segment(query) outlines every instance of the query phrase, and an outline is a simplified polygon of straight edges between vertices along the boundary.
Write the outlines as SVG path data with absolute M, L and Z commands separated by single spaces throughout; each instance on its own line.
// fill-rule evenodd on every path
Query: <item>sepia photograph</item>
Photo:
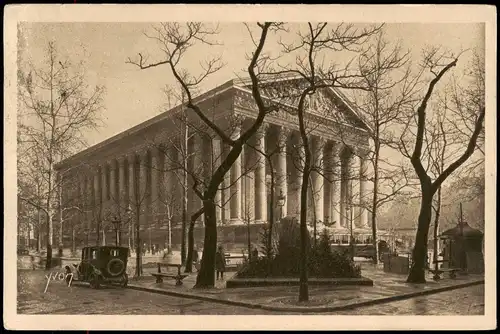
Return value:
M 262 328 L 373 329 L 483 329 L 496 327 L 496 85 L 496 15 L 494 7 L 483 6 L 211 5 L 26 5 L 6 7 L 5 75 L 4 156 L 5 203 L 4 326 L 11 329 L 258 329 Z M 442 13 L 456 13 L 455 18 L 444 22 Z

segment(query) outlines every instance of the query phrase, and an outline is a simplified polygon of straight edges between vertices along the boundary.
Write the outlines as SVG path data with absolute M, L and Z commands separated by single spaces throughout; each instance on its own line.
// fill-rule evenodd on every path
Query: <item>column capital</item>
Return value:
M 335 157 L 339 156 L 341 151 L 343 147 L 343 144 L 340 142 L 336 141 L 332 141 L 332 152 L 334 156 Z
M 370 152 L 371 151 L 367 149 L 357 148 L 355 152 L 361 159 L 366 159 L 368 156 Z
M 279 140 L 287 140 L 292 130 L 284 126 L 280 126 L 279 129 L 279 137 L 278 135 Z
M 230 137 L 233 140 L 235 140 L 239 138 L 241 134 L 241 124 L 235 124 L 231 130 Z
M 128 157 L 128 155 L 125 154 L 118 156 L 116 159 L 119 166 L 121 166 L 125 164 L 125 161 Z
M 317 148 L 318 146 L 322 149 L 325 145 L 327 141 L 328 140 L 323 137 L 319 136 L 315 136 L 315 142 Z
M 258 129 L 256 133 L 256 136 L 259 138 L 265 135 L 270 126 L 268 123 L 263 123 Z

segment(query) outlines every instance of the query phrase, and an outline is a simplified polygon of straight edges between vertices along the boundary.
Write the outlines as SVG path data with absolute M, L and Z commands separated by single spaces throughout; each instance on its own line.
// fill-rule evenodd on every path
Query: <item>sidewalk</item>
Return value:
M 455 280 L 446 277 L 436 283 L 429 274 L 426 284 L 410 284 L 405 282 L 406 275 L 384 273 L 381 266 L 376 267 L 369 263 L 362 263 L 362 275 L 374 281 L 374 286 L 342 286 L 338 287 L 326 286 L 309 286 L 310 301 L 306 303 L 297 303 L 298 287 L 285 286 L 265 287 L 239 288 L 225 289 L 225 280 L 216 281 L 216 288 L 199 290 L 193 288 L 196 278 L 196 272 L 185 278 L 183 286 L 175 286 L 174 280 L 155 283 L 154 278 L 148 273 L 155 270 L 144 269 L 144 276 L 139 280 L 131 278 L 128 286 L 133 289 L 175 296 L 222 303 L 232 305 L 276 311 L 295 312 L 330 312 L 404 299 L 479 284 L 484 284 L 484 277 L 476 275 L 458 276 Z M 225 279 L 232 277 L 236 273 L 227 273 Z

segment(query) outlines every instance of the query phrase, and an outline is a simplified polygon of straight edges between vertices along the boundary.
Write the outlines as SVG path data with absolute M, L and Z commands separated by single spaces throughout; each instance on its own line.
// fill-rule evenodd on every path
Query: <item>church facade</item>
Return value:
M 191 110 L 180 105 L 66 159 L 56 166 L 62 187 L 61 207 L 78 207 L 78 210 L 66 210 L 64 220 L 70 222 L 73 236 L 82 244 L 109 243 L 118 222 L 122 243 L 134 244 L 136 229 L 138 222 L 142 242 L 149 244 L 179 243 L 179 229 L 183 220 L 187 221 L 203 205 L 197 193 L 202 191 L 228 152 L 228 145 Z M 274 210 L 275 219 L 299 216 L 304 149 L 300 138 L 296 108 L 297 89 L 301 84 L 301 79 L 293 78 L 271 83 L 262 90 L 266 103 L 275 104 L 278 109 L 266 115 L 264 124 L 246 145 L 222 183 L 217 194 L 217 220 L 221 230 L 220 234 L 221 242 L 235 243 L 242 242 L 245 229 L 251 226 L 255 237 L 255 227 L 268 222 L 270 210 Z M 368 212 L 363 206 L 367 199 L 366 158 L 369 147 L 367 128 L 343 94 L 335 89 L 324 89 L 307 100 L 305 120 L 314 166 L 310 181 L 308 204 L 308 220 L 331 230 L 364 229 L 368 228 Z M 194 102 L 199 106 L 207 119 L 221 129 L 229 138 L 236 139 L 250 126 L 258 113 L 248 80 L 231 80 L 195 98 Z M 203 215 L 198 219 L 196 239 L 202 231 Z M 270 198 L 270 187 L 274 187 L 275 199 Z

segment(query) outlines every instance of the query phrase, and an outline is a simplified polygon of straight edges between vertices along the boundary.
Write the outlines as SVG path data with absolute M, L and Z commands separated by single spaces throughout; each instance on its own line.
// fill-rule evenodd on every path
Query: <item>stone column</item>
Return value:
M 103 163 L 101 167 L 101 199 L 103 210 L 103 220 L 107 220 L 109 217 L 108 218 L 109 213 L 108 198 L 108 182 L 107 184 L 108 176 L 108 167 L 106 163 Z
M 150 170 L 151 176 L 150 180 L 151 180 L 150 200 L 151 224 L 156 226 L 159 212 L 159 195 L 158 191 L 159 187 L 159 179 L 160 181 L 159 174 L 160 167 L 159 160 L 159 151 L 155 146 L 151 150 L 151 163 Z
M 230 187 L 231 183 L 231 169 L 225 175 L 223 179 L 222 186 L 222 219 L 225 223 L 229 222 L 231 217 L 230 212 L 231 191 Z M 226 157 L 230 149 L 229 145 L 223 144 L 222 148 L 224 151 L 222 156 Z
M 368 219 L 366 207 L 367 203 L 366 193 L 367 173 L 368 164 L 366 158 L 366 152 L 360 152 L 359 163 L 360 163 L 359 178 L 359 194 L 360 198 L 359 217 L 359 226 L 363 228 L 368 228 Z
M 135 154 L 131 154 L 127 157 L 128 169 L 128 198 L 129 196 L 128 202 L 132 211 L 131 216 L 130 227 L 130 237 L 131 245 L 134 249 L 134 253 L 136 251 L 135 247 L 136 247 L 135 231 L 137 222 L 137 216 L 136 218 L 137 211 L 136 188 L 136 174 L 135 170 L 136 162 L 136 158 Z
M 129 199 L 129 203 L 133 212 L 135 213 L 136 207 L 135 209 L 136 203 L 136 192 L 135 185 L 136 187 L 135 180 L 135 166 L 136 162 L 135 158 L 135 154 L 132 154 L 127 157 L 128 163 L 129 172 L 128 173 L 128 187 L 129 191 L 128 193 Z
M 149 224 L 147 224 L 149 213 L 149 207 L 147 198 L 148 186 L 147 182 L 148 178 L 147 175 L 149 172 L 149 164 L 147 151 L 139 156 L 140 160 L 139 165 L 139 178 L 137 186 L 138 186 L 138 194 L 137 203 L 140 207 L 140 223 L 144 228 Z M 143 244 L 145 239 L 143 239 Z
M 341 210 L 340 206 L 341 200 L 340 201 L 341 195 L 341 163 L 340 152 L 341 144 L 337 142 L 332 143 L 330 164 L 331 172 L 330 194 L 331 209 L 330 212 L 330 222 L 335 222 L 334 226 L 338 227 L 343 226 L 341 223 Z
M 102 168 L 97 165 L 96 172 L 93 176 L 94 194 L 94 201 L 93 216 L 95 225 L 96 245 L 99 245 L 98 241 L 99 241 L 101 237 L 100 235 L 100 231 L 103 212 L 101 183 L 102 177 L 101 178 Z
M 288 189 L 287 166 L 287 156 L 286 152 L 287 148 L 287 142 L 289 131 L 287 128 L 281 126 L 277 144 L 279 150 L 277 162 L 276 185 L 275 194 L 277 199 L 281 192 L 284 196 L 288 196 Z M 287 215 L 288 198 L 286 199 L 287 203 L 281 208 L 280 207 L 282 217 L 286 217 Z
M 118 196 L 119 214 L 123 223 L 126 219 L 127 202 L 126 197 L 126 183 L 125 177 L 126 179 L 125 162 L 125 157 L 122 156 L 117 159 L 118 167 Z
M 315 215 L 316 219 L 324 221 L 324 193 L 325 189 L 324 184 L 324 178 L 322 174 L 316 171 L 312 172 L 313 189 L 313 194 Z M 319 137 L 315 137 L 313 142 L 314 144 L 314 149 L 313 154 L 314 160 L 314 166 L 320 170 L 318 171 L 324 171 L 323 156 L 323 152 L 325 141 L 324 139 Z
M 231 195 L 230 204 L 231 220 L 241 221 L 241 193 L 242 189 L 241 182 L 241 170 L 242 166 L 241 161 L 241 153 L 239 156 L 231 167 L 230 175 L 231 187 Z M 241 129 L 238 125 L 234 130 L 231 136 L 232 140 L 239 138 Z
M 110 201 L 109 200 L 111 217 L 116 216 L 118 216 L 119 212 L 119 194 L 116 190 L 116 183 L 117 171 L 116 164 L 115 160 L 111 160 L 109 167 L 110 173 L 109 183 L 109 187 Z
M 347 208 L 348 208 L 347 204 L 348 200 L 348 179 L 349 175 L 348 171 L 348 167 L 350 163 L 350 157 L 347 152 L 348 148 L 343 145 L 341 156 L 341 170 L 340 193 L 340 226 L 345 228 L 349 228 L 348 224 L 349 222 L 349 216 Z
M 87 208 L 86 201 L 87 201 L 86 196 L 87 187 L 86 186 L 86 178 L 83 170 L 78 175 L 78 205 L 82 211 L 80 211 L 78 215 L 78 219 L 81 223 L 82 228 L 87 222 L 87 211 L 86 213 Z M 87 227 L 88 229 L 88 224 Z M 85 236 L 84 234 L 83 237 Z M 85 238 L 84 241 L 85 243 Z
M 267 221 L 267 203 L 266 196 L 267 198 L 266 184 L 266 160 L 265 156 L 260 153 L 256 151 L 255 153 L 256 159 L 255 182 L 255 217 L 256 221 L 263 222 Z M 266 148 L 265 141 L 266 126 L 263 125 L 259 130 L 256 135 L 256 149 L 260 150 L 260 151 L 265 153 Z
M 212 141 L 212 175 L 220 165 L 222 157 L 221 154 L 221 140 L 217 138 L 213 138 Z M 215 200 L 216 210 L 216 222 L 219 223 L 222 219 L 222 197 L 221 190 L 218 190 L 216 194 Z
M 347 179 L 346 186 L 346 213 L 348 225 L 347 227 L 350 228 L 351 220 L 352 217 L 352 228 L 355 229 L 356 227 L 357 205 L 359 200 L 354 188 L 354 181 L 357 177 L 357 167 L 359 167 L 359 163 L 358 158 L 354 152 L 351 152 L 348 158 L 346 165 L 346 175 Z

